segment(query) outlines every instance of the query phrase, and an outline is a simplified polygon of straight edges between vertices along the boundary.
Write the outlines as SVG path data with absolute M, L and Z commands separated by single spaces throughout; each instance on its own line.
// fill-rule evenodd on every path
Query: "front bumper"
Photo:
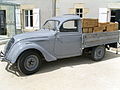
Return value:
M 7 71 L 13 74 L 14 74 L 19 77 L 20 75 L 16 72 L 18 72 L 18 69 L 15 64 L 13 64 L 8 60 L 5 58 L 5 55 L 1 50 L 0 55 L 0 61 L 5 62 L 7 62 L 7 66 L 5 68 Z
M 10 61 L 5 58 L 5 55 L 1 50 L 0 55 L 0 61 L 4 61 L 10 63 Z
M 1 50 L 0 55 L 0 61 L 4 61 L 4 54 Z

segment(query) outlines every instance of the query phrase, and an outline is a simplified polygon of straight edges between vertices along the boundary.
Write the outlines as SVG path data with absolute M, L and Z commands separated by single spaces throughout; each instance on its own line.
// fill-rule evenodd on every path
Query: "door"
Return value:
M 6 35 L 7 34 L 6 25 L 6 14 L 5 10 L 0 10 L 0 35 Z
M 82 40 L 82 35 L 79 31 L 78 33 L 78 24 L 75 23 L 81 21 L 79 20 L 80 21 L 74 20 L 69 20 L 71 21 L 67 21 L 62 24 L 60 28 L 60 32 L 57 33 L 55 43 L 55 53 L 58 58 L 61 58 L 68 57 L 81 55 L 82 51 L 81 47 L 82 45 L 81 46 Z
M 119 24 L 119 30 L 120 28 L 120 9 L 115 9 L 111 10 L 111 22 L 118 22 Z

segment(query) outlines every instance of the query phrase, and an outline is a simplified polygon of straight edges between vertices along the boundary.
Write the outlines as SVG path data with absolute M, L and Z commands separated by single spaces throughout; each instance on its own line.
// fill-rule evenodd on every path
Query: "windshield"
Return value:
M 58 25 L 59 25 L 59 21 L 53 20 L 50 20 L 46 21 L 47 22 L 43 25 L 43 29 L 55 30 L 54 31 L 56 30 Z

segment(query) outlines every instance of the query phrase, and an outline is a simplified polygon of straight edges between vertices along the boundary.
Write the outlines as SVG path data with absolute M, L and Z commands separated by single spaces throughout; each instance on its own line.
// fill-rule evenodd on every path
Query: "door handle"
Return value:
M 62 38 L 60 36 L 56 36 L 56 40 L 62 43 L 63 43 Z

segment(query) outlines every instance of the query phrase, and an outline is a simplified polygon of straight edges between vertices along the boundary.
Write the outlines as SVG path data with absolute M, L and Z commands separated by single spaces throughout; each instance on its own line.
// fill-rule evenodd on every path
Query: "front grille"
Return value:
M 7 45 L 6 49 L 5 54 L 9 51 L 14 42 L 14 38 L 11 38 Z

